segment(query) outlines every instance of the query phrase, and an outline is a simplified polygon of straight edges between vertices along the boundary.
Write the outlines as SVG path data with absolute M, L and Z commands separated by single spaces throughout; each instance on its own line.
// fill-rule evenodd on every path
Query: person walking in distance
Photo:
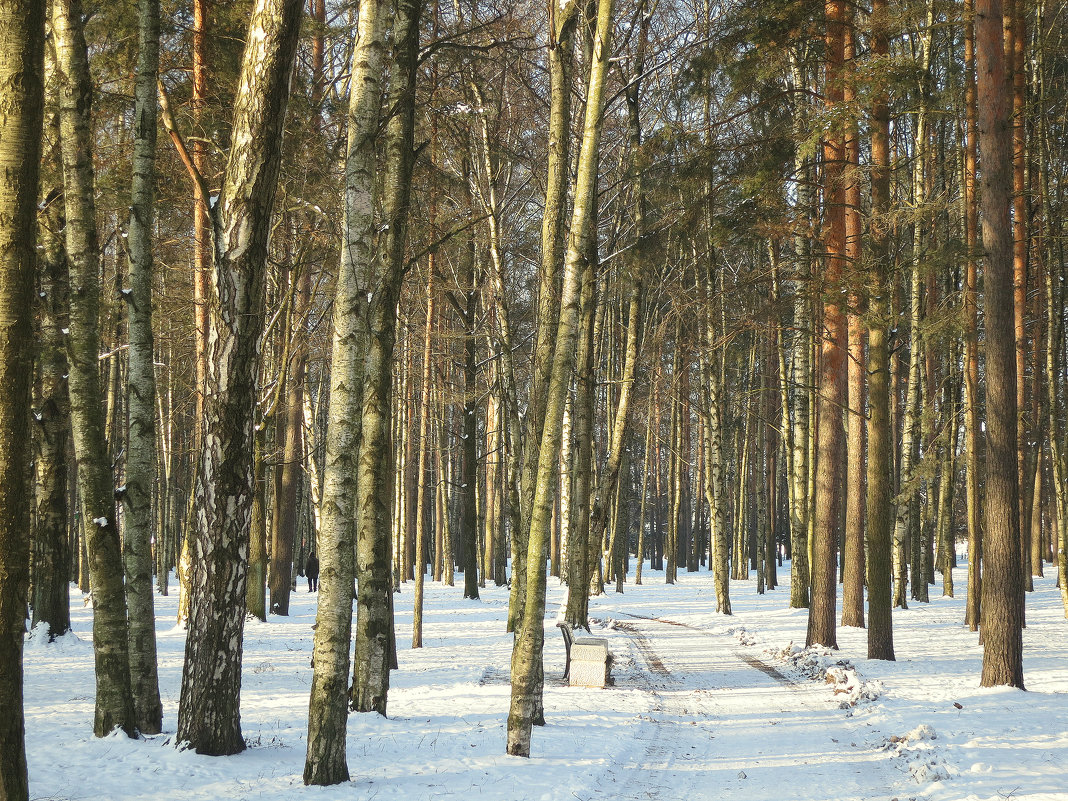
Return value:
M 308 580 L 309 588 L 309 592 L 317 592 L 319 572 L 319 561 L 316 554 L 313 551 L 308 558 L 305 567 L 305 572 Z

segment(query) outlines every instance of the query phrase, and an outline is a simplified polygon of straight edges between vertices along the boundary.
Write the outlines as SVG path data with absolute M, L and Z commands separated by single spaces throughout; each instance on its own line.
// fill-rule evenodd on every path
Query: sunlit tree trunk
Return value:
M 644 69 L 646 44 L 651 17 L 645 3 L 640 3 L 635 11 L 637 27 L 640 31 L 634 66 L 635 78 L 628 83 L 626 92 L 631 181 L 633 186 L 633 222 L 637 241 L 625 273 L 623 293 L 626 315 L 626 329 L 622 372 L 608 447 L 608 459 L 599 477 L 590 514 L 590 540 L 599 544 L 605 530 L 611 498 L 617 494 L 626 440 L 630 430 L 630 408 L 639 357 L 640 325 L 642 319 L 647 241 L 645 227 L 645 184 L 643 179 L 641 154 L 642 136 L 640 109 L 641 80 Z
M 361 280 L 373 258 L 375 159 L 374 135 L 379 123 L 386 12 L 380 0 L 366 0 L 360 5 L 356 44 L 352 59 L 352 93 L 349 105 L 344 205 L 345 223 L 339 275 L 335 289 L 329 415 L 327 423 L 320 548 L 320 585 L 313 652 L 314 666 L 309 705 L 308 743 L 304 773 L 304 784 L 329 785 L 348 781 L 346 742 L 353 595 L 356 493 L 365 334 L 366 296 Z
M 536 483 L 549 380 L 553 364 L 567 232 L 566 225 L 570 164 L 572 65 L 574 46 L 573 35 L 577 23 L 579 4 L 576 0 L 560 3 L 556 0 L 548 0 L 547 58 L 550 84 L 550 100 L 545 199 L 541 235 L 541 257 L 538 282 L 537 328 L 530 393 L 522 446 L 523 460 L 519 481 L 522 503 L 520 528 L 512 531 L 512 570 L 508 630 L 515 631 L 519 625 L 526 594 L 526 556 L 534 489 Z
M 212 254 L 212 224 L 209 212 L 209 199 L 195 191 L 193 203 L 193 279 L 195 387 L 194 423 L 196 427 L 192 445 L 195 452 L 200 453 L 203 448 L 203 426 L 207 388 L 207 364 Z M 205 112 L 208 100 L 208 42 L 210 34 L 211 0 L 193 0 L 192 60 L 191 69 L 191 108 L 196 135 L 191 144 L 192 164 L 203 177 L 210 173 L 208 127 Z M 195 493 L 194 481 L 185 518 L 185 534 L 178 563 L 179 599 L 177 615 L 178 625 L 186 626 L 189 614 L 190 590 Z
M 595 397 L 594 354 L 594 318 L 596 311 L 595 289 L 596 279 L 588 266 L 581 289 L 578 350 L 575 361 L 575 383 L 571 419 L 571 436 L 573 443 L 569 450 L 572 460 L 570 471 L 572 486 L 569 508 L 570 512 L 568 546 L 568 589 L 565 618 L 570 626 L 588 628 L 588 602 L 593 574 L 593 560 L 600 556 L 591 531 L 591 498 Z
M 248 40 L 234 106 L 232 142 L 219 200 L 212 208 L 213 250 L 208 372 L 201 465 L 197 477 L 194 558 L 190 587 L 190 613 L 176 738 L 201 754 L 231 755 L 244 750 L 239 711 L 249 525 L 253 492 L 253 417 L 258 356 L 263 325 L 264 286 L 271 215 L 281 157 L 282 133 L 303 7 L 301 0 L 257 0 L 250 22 Z
M 576 342 L 579 334 L 580 290 L 585 272 L 592 268 L 587 262 L 589 251 L 587 237 L 592 233 L 589 216 L 595 207 L 605 83 L 609 60 L 613 0 L 599 0 L 587 92 L 586 115 L 575 184 L 574 203 L 564 268 L 559 320 L 555 339 L 552 366 L 545 396 L 546 408 L 537 464 L 537 472 L 528 538 L 526 602 L 513 650 L 511 676 L 511 703 L 507 726 L 507 754 L 529 757 L 531 732 L 536 708 L 540 707 L 542 649 L 544 637 L 545 573 L 544 552 L 547 545 L 556 481 L 556 461 L 560 447 L 563 406 L 574 363 Z
M 965 205 L 965 231 L 967 256 L 964 299 L 965 311 L 964 364 L 965 400 L 966 513 L 968 536 L 968 584 L 965 623 L 974 632 L 980 625 L 982 539 L 980 505 L 980 483 L 979 428 L 980 413 L 978 334 L 978 199 L 976 194 L 977 130 L 974 7 L 974 0 L 965 0 L 965 106 L 966 144 L 964 185 Z
M 1027 81 L 1027 31 L 1024 0 L 1006 0 L 1004 4 L 1006 45 L 1006 71 L 1010 76 L 1012 96 L 1012 180 L 1013 296 L 1016 374 L 1017 452 L 1020 553 L 1022 591 L 1034 590 L 1030 567 L 1030 511 L 1032 471 L 1035 466 L 1035 448 L 1028 445 L 1033 435 L 1028 429 L 1027 365 L 1027 347 L 1026 313 L 1028 288 L 1029 216 L 1026 163 L 1027 159 L 1026 109 Z
M 361 442 L 358 471 L 357 548 L 357 572 L 358 586 L 355 660 L 351 704 L 353 711 L 386 713 L 390 669 L 397 667 L 390 572 L 390 485 L 388 465 L 391 422 L 392 358 L 396 332 L 396 308 L 405 264 L 404 253 L 414 157 L 413 136 L 416 76 L 421 5 L 420 0 L 399 0 L 394 17 L 394 58 L 390 78 L 390 101 L 393 113 L 385 128 L 386 161 L 382 178 L 382 201 L 385 229 L 379 239 L 367 321 L 369 334 L 364 371 Z
M 842 514 L 841 475 L 845 454 L 842 410 L 846 401 L 846 373 L 845 369 L 846 323 L 839 301 L 841 284 L 845 277 L 846 235 L 843 179 L 845 151 L 841 132 L 831 130 L 824 137 L 824 189 L 826 266 L 823 278 L 824 292 L 819 377 L 816 490 L 812 572 L 812 595 L 806 644 L 837 647 L 835 626 L 837 581 L 836 560 L 838 529 Z M 827 105 L 832 109 L 842 100 L 842 89 L 836 85 L 841 79 L 846 31 L 845 4 L 839 0 L 828 0 L 825 6 L 826 23 Z
M 812 260 L 810 240 L 806 225 L 813 194 L 810 182 L 810 167 L 803 149 L 799 147 L 795 149 L 794 168 L 797 178 L 797 211 L 802 218 L 798 222 L 799 232 L 794 236 L 798 274 L 794 304 L 794 332 L 791 345 L 793 357 L 791 361 L 792 381 L 795 388 L 795 401 L 793 405 L 793 425 L 789 426 L 793 441 L 791 484 L 791 608 L 807 608 L 810 602 L 810 573 L 808 556 L 809 504 L 808 478 L 810 470 L 809 449 L 811 440 L 810 411 L 813 380 L 811 353 L 811 300 L 807 291 L 807 279 L 811 278 Z M 804 94 L 807 89 L 804 66 L 799 55 L 791 49 L 790 58 L 792 88 L 798 97 L 794 104 L 793 135 L 799 143 L 806 135 L 806 121 L 803 114 Z
M 846 416 L 848 423 L 847 431 L 845 537 L 843 552 L 843 599 L 842 626 L 864 627 L 865 535 L 866 468 L 865 461 L 866 433 L 866 406 L 865 387 L 867 372 L 865 354 L 864 327 L 861 317 L 862 296 L 860 292 L 851 291 L 848 317 L 847 402 Z M 845 147 L 845 250 L 848 274 L 852 283 L 859 284 L 861 264 L 863 227 L 862 223 L 859 126 L 852 115 L 847 124 Z M 843 101 L 848 104 L 855 103 L 854 73 L 855 37 L 851 10 L 844 44 L 847 75 L 847 82 L 843 92 Z

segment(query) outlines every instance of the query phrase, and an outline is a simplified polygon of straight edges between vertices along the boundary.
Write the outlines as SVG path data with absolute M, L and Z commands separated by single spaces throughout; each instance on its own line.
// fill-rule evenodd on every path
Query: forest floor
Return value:
M 91 736 L 94 691 L 90 608 L 72 591 L 73 634 L 49 644 L 31 633 L 25 655 L 27 744 L 32 798 L 53 801 L 166 801 L 461 799 L 560 801 L 599 799 L 726 799 L 774 801 L 1068 799 L 1068 625 L 1053 578 L 1036 579 L 1036 591 L 1028 595 L 1024 669 L 1028 691 L 978 688 L 982 652 L 975 635 L 962 626 L 966 576 L 964 563 L 954 572 L 957 598 L 940 597 L 893 612 L 897 663 L 868 661 L 864 629 L 838 628 L 839 651 L 803 650 L 808 613 L 789 609 L 788 571 L 780 571 L 781 588 L 757 596 L 754 582 L 731 582 L 733 616 L 717 615 L 710 573 L 680 573 L 678 583 L 667 587 L 662 573 L 645 570 L 644 582 L 591 600 L 594 633 L 609 639 L 615 657 L 613 686 L 604 690 L 573 689 L 562 682 L 565 648 L 553 622 L 566 590 L 551 578 L 545 653 L 547 727 L 534 729 L 531 760 L 504 755 L 511 636 L 505 632 L 508 588 L 486 587 L 479 601 L 461 600 L 462 588 L 427 582 L 423 649 L 410 649 L 413 589 L 409 582 L 396 597 L 400 669 L 392 674 L 388 720 L 370 713 L 350 717 L 348 739 L 349 784 L 329 789 L 302 786 L 315 597 L 304 584 L 292 598 L 291 615 L 245 625 L 242 725 L 249 748 L 237 757 L 208 757 L 175 748 L 174 739 L 185 633 L 173 626 L 178 593 L 156 598 L 164 734 L 134 741 L 118 734 L 98 740 Z

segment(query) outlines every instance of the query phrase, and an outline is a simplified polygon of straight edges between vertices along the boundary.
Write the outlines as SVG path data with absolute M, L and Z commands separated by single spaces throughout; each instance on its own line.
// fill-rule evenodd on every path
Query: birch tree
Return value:
M 610 53 L 613 0 L 599 0 L 588 83 L 585 120 L 575 182 L 575 197 L 564 267 L 559 318 L 552 364 L 545 396 L 545 417 L 538 455 L 536 479 L 526 552 L 526 595 L 520 626 L 513 647 L 511 675 L 511 700 L 507 726 L 507 754 L 529 757 L 532 725 L 541 694 L 541 664 L 544 635 L 543 623 L 546 579 L 544 554 L 550 531 L 564 403 L 573 368 L 579 327 L 581 284 L 588 265 L 589 215 L 595 204 L 604 97 L 604 85 Z
M 136 725 L 143 734 L 156 734 L 161 731 L 163 711 L 159 693 L 152 572 L 152 499 L 156 474 L 155 352 L 152 328 L 153 234 L 155 219 L 155 156 L 157 133 L 157 93 L 160 15 L 159 0 L 139 0 L 139 51 L 136 75 L 134 119 L 135 123 L 131 210 L 128 234 L 130 291 L 126 294 L 129 338 L 129 366 L 127 386 L 129 413 L 125 492 L 126 512 L 123 544 L 130 631 L 130 668 Z
M 211 209 L 213 251 L 203 453 L 198 473 L 189 623 L 182 680 L 177 740 L 200 753 L 215 755 L 235 754 L 245 748 L 240 726 L 240 691 L 249 523 L 253 494 L 253 417 L 258 356 L 263 323 L 264 285 L 270 222 L 281 157 L 282 134 L 303 9 L 302 0 L 257 0 L 251 18 L 234 109 L 232 141 L 221 192 Z M 201 177 L 198 187 L 202 200 L 209 195 Z
M 35 399 L 34 459 L 36 514 L 34 533 L 36 545 L 32 606 L 31 628 L 43 622 L 48 626 L 50 639 L 59 636 L 71 629 L 69 583 L 70 567 L 68 481 L 70 410 L 64 328 L 69 330 L 69 271 L 66 252 L 62 239 L 64 222 L 62 180 L 59 175 L 59 185 L 44 191 L 38 223 L 37 286 L 38 327 L 36 333 L 38 344 L 37 367 L 38 395 Z M 58 155 L 58 117 L 53 111 L 47 115 L 46 137 L 53 145 L 53 158 Z
M 396 668 L 396 647 L 392 606 L 389 453 L 392 418 L 392 360 L 396 331 L 396 308 L 402 281 L 413 163 L 414 111 L 421 0 L 398 0 L 393 25 L 394 56 L 390 77 L 391 116 L 385 130 L 386 161 L 382 179 L 383 230 L 376 245 L 372 279 L 368 284 L 367 349 L 364 363 L 361 435 L 358 474 L 356 525 L 356 552 L 358 585 L 355 656 L 351 708 L 356 711 L 386 713 L 390 669 Z
M 80 0 L 55 0 L 51 24 L 55 38 L 60 104 L 60 129 L 66 217 L 65 242 L 70 264 L 70 331 L 68 349 L 72 431 L 78 474 L 78 485 L 92 585 L 93 630 L 96 676 L 95 735 L 104 736 L 119 727 L 132 737 L 136 730 L 130 680 L 127 612 L 120 541 L 115 511 L 114 484 L 107 444 L 99 372 L 99 293 L 100 250 L 97 230 L 91 120 L 92 90 L 84 28 L 84 13 Z
M 354 526 L 363 365 L 366 346 L 367 274 L 373 255 L 375 169 L 375 134 L 379 125 L 386 11 L 381 0 L 366 0 L 361 4 L 352 62 L 352 93 L 349 105 L 344 205 L 345 219 L 341 264 L 335 291 L 329 415 L 326 436 L 320 551 L 320 585 L 313 652 L 314 666 L 309 705 L 308 744 L 304 775 L 304 784 L 329 785 L 349 780 L 346 750 L 354 565 Z

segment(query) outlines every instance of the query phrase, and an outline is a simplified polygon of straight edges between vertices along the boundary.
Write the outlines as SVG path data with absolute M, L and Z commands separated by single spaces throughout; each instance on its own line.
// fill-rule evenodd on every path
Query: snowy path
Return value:
M 738 645 L 737 639 L 673 621 L 618 612 L 627 619 L 612 626 L 629 636 L 642 661 L 620 678 L 620 684 L 643 683 L 652 698 L 650 712 L 634 734 L 642 749 L 621 747 L 623 761 L 606 769 L 602 790 L 619 799 L 732 798 L 756 801 L 783 798 L 784 768 L 788 768 L 791 799 L 889 799 L 904 777 L 880 748 L 881 740 L 849 710 L 839 709 L 830 686 L 793 679 Z

